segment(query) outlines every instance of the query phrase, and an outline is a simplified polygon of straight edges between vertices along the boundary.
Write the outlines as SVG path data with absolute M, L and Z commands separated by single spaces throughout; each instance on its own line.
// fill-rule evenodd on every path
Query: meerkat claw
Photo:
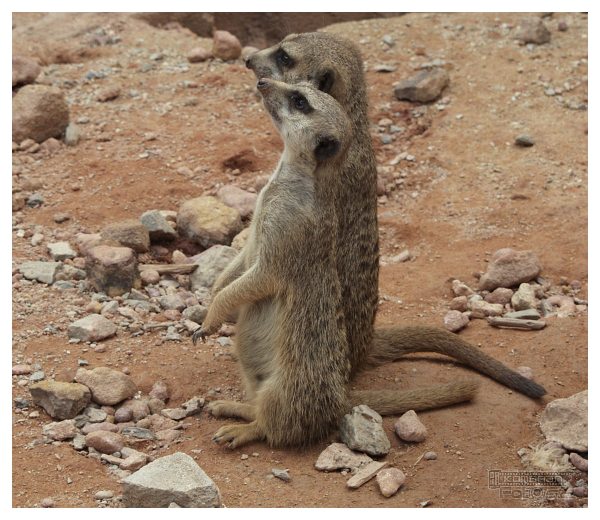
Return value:
M 204 344 L 207 340 L 205 339 L 208 334 L 208 332 L 202 328 L 200 328 L 193 333 L 192 338 L 193 346 L 194 344 L 195 346 L 200 338 Z

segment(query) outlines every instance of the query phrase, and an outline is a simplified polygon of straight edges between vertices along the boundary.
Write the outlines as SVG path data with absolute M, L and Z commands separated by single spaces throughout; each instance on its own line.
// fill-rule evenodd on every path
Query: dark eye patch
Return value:
M 296 91 L 290 95 L 290 102 L 291 108 L 299 111 L 303 113 L 310 113 L 313 109 L 307 99 L 300 93 Z
M 275 53 L 274 58 L 278 67 L 282 70 L 285 68 L 291 68 L 294 64 L 294 60 L 280 47 Z

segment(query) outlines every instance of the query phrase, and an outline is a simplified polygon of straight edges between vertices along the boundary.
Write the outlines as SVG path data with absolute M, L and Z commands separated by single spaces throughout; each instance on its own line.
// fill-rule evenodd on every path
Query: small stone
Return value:
M 182 404 L 182 408 L 184 408 L 186 413 L 187 417 L 200 413 L 203 408 L 205 403 L 205 399 L 199 396 L 195 396 L 190 399 Z
M 102 240 L 110 244 L 115 243 L 120 246 L 133 249 L 136 253 L 143 253 L 148 251 L 150 247 L 150 236 L 146 227 L 137 220 L 133 219 L 122 221 L 110 224 L 104 227 L 100 233 Z
M 41 381 L 45 379 L 45 375 L 44 371 L 38 370 L 40 371 L 36 371 L 30 375 L 30 378 L 29 378 L 31 382 L 37 382 Z
M 401 486 L 405 483 L 406 477 L 402 471 L 396 468 L 385 468 L 378 472 L 376 479 L 381 493 L 385 498 L 390 497 L 397 493 Z
M 489 293 L 484 297 L 485 301 L 489 303 L 500 304 L 504 305 L 510 302 L 513 295 L 514 291 L 507 288 L 499 287 Z
M 196 47 L 191 50 L 187 53 L 187 58 L 190 63 L 197 63 L 206 61 L 212 58 L 212 53 L 208 50 L 201 47 Z
M 14 365 L 12 368 L 12 375 L 26 375 L 31 373 L 32 369 L 30 365 L 26 365 L 22 364 L 23 365 Z
M 588 392 L 585 390 L 567 398 L 557 399 L 549 403 L 542 414 L 540 420 L 540 427 L 547 440 L 559 442 L 566 450 L 584 452 L 588 451 Z
M 427 429 L 418 418 L 414 410 L 410 410 L 401 416 L 395 423 L 394 428 L 396 433 L 401 440 L 408 442 L 421 442 L 425 440 L 427 436 Z
M 541 317 L 540 313 L 534 309 L 526 309 L 526 310 L 511 312 L 505 314 L 504 317 L 507 318 L 517 319 L 532 320 L 539 320 Z
M 170 396 L 170 392 L 166 383 L 162 381 L 156 381 L 153 385 L 151 391 L 149 392 L 149 396 L 160 400 L 164 402 L 168 401 Z
M 557 26 L 558 31 L 564 32 L 568 30 L 568 24 L 564 21 L 560 20 Z
M 91 314 L 69 325 L 68 330 L 68 334 L 69 338 L 84 341 L 97 342 L 115 335 L 117 331 L 117 327 L 109 320 L 101 315 L 95 314 Z
M 522 134 L 524 135 L 520 135 L 515 138 L 515 143 L 517 146 L 526 147 L 532 147 L 535 143 L 535 141 L 528 135 Z
M 127 477 L 123 481 L 123 502 L 126 507 L 167 507 L 170 503 L 175 503 L 183 507 L 221 507 L 221 497 L 218 488 L 189 455 L 179 452 L 159 458 Z
M 128 399 L 115 411 L 115 422 L 127 422 L 120 419 L 125 415 L 131 418 L 127 420 L 138 421 L 150 415 L 150 410 L 147 401 L 144 399 Z M 119 419 L 117 419 L 117 414 L 119 414 Z M 128 413 L 130 410 L 131 414 Z
M 387 465 L 387 462 L 382 462 L 372 461 L 359 469 L 354 476 L 351 477 L 347 482 L 347 487 L 353 489 L 357 489 L 372 478 L 383 468 Z
M 49 380 L 34 384 L 29 387 L 34 403 L 42 407 L 52 418 L 59 419 L 70 419 L 74 417 L 89 404 L 91 396 L 89 389 L 83 385 L 75 383 L 60 382 Z
M 281 469 L 274 468 L 270 471 L 275 477 L 285 482 L 289 482 L 291 481 L 291 477 L 288 472 L 290 470 L 286 469 L 285 470 Z
M 450 305 L 449 305 L 451 310 L 457 311 L 464 312 L 468 310 L 468 300 L 466 296 L 457 296 L 451 300 Z
M 357 469 L 373 461 L 370 457 L 363 453 L 356 453 L 349 449 L 345 444 L 339 443 L 333 443 L 326 448 L 319 456 L 315 464 L 315 469 L 322 471 L 333 471 L 346 468 L 352 470 Z
M 77 451 L 81 451 L 85 449 L 86 448 L 85 435 L 82 435 L 78 433 L 74 437 L 72 442 L 73 448 Z
M 76 381 L 85 385 L 89 388 L 92 394 L 92 400 L 97 403 L 103 405 L 113 405 L 133 396 L 137 391 L 137 387 L 131 378 L 122 372 L 106 367 L 99 367 L 92 370 L 88 370 L 83 368 L 78 369 L 75 376 Z
M 164 416 L 170 419 L 178 421 L 187 417 L 187 414 L 185 409 L 181 408 L 174 408 L 170 409 L 164 408 L 160 413 Z
M 577 486 L 573 488 L 572 489 L 572 494 L 578 497 L 587 497 L 588 495 L 588 491 L 586 487 L 582 486 Z
M 79 433 L 77 428 L 73 419 L 70 419 L 59 422 L 55 422 L 44 425 L 41 432 L 46 436 L 54 440 L 61 441 L 72 439 Z
M 106 422 L 100 423 L 89 423 L 84 426 L 81 430 L 83 434 L 87 435 L 89 433 L 97 431 L 101 431 L 118 432 L 120 427 L 112 423 Z
M 156 438 L 153 432 L 148 429 L 144 428 L 131 426 L 127 426 L 121 430 L 121 434 L 123 435 L 145 440 L 155 440 Z
M 361 405 L 353 408 L 350 414 L 346 414 L 340 422 L 340 436 L 342 441 L 351 449 L 363 452 L 373 456 L 379 456 L 387 454 L 392 446 L 383 429 L 381 416 L 366 405 Z
M 511 304 L 513 308 L 517 311 L 532 309 L 534 309 L 540 304 L 536 297 L 534 288 L 530 284 L 526 283 L 521 283 L 518 290 L 514 293 L 511 299 Z
M 224 60 L 233 60 L 238 59 L 241 55 L 242 48 L 240 42 L 234 35 L 227 31 L 219 30 L 213 32 L 213 40 L 212 55 L 216 58 Z
M 430 451 L 428 452 L 426 452 L 423 457 L 426 460 L 437 460 L 438 457 L 436 452 Z
M 468 286 L 459 280 L 455 278 L 452 282 L 452 290 L 456 297 L 465 296 L 469 297 L 473 295 L 474 291 Z
M 579 470 L 583 472 L 588 472 L 588 459 L 586 459 L 582 457 L 578 454 L 574 452 L 570 453 L 569 458 L 570 462 Z
M 495 252 L 490 261 L 486 272 L 481 276 L 478 287 L 482 290 L 493 290 L 499 287 L 511 287 L 534 279 L 538 277 L 541 271 L 541 267 L 537 256 L 531 251 L 517 251 L 510 248 L 504 248 Z
M 83 411 L 83 415 L 87 416 L 90 423 L 100 423 L 106 421 L 107 417 L 107 413 L 99 408 L 95 408 L 91 406 L 89 406 Z
M 150 210 L 141 215 L 140 220 L 142 224 L 147 230 L 152 242 L 170 241 L 177 239 L 177 233 L 169 223 L 169 222 L 159 210 Z
M 69 122 L 69 108 L 63 93 L 59 88 L 38 84 L 23 86 L 12 99 L 12 140 L 19 143 L 29 138 L 39 143 L 53 137 L 60 137 L 64 132 Z
M 576 314 L 576 307 L 573 298 L 563 295 L 553 295 L 548 298 L 545 302 L 547 304 L 554 310 L 556 310 L 556 314 L 558 318 L 565 318 Z
M 69 214 L 65 213 L 55 213 L 53 217 L 54 222 L 58 223 L 62 223 L 67 221 L 71 218 Z
M 168 310 L 171 309 L 177 310 L 181 312 L 187 307 L 181 295 L 179 294 L 169 294 L 158 298 L 158 302 L 162 309 Z
M 49 284 L 53 284 L 62 264 L 58 262 L 29 261 L 24 263 L 19 266 L 19 271 L 23 276 L 25 278 L 29 280 L 35 280 L 42 283 Z
M 542 19 L 537 17 L 529 17 L 522 20 L 519 25 L 515 38 L 524 44 L 532 43 L 535 44 L 541 44 L 549 42 L 551 38 L 551 34 L 545 25 Z
M 39 64 L 33 59 L 25 56 L 17 55 L 12 56 L 12 87 L 33 83 L 39 75 L 41 71 Z
M 73 250 L 68 242 L 54 242 L 47 245 L 48 250 L 51 256 L 54 261 L 60 261 L 73 258 L 77 256 L 76 252 Z
M 397 99 L 424 103 L 432 101 L 439 97 L 444 89 L 449 83 L 449 76 L 445 69 L 441 68 L 434 68 L 429 70 L 424 70 L 413 76 L 400 82 L 394 89 L 394 93 Z
M 40 207 L 43 203 L 44 205 L 44 200 L 45 200 L 42 194 L 36 192 L 28 196 L 26 202 L 29 207 L 35 208 Z
M 465 327 L 469 324 L 469 317 L 465 314 L 457 310 L 452 310 L 445 314 L 443 321 L 445 328 L 451 332 L 457 332 Z
M 156 439 L 165 443 L 169 444 L 173 442 L 178 439 L 181 435 L 181 430 L 168 429 L 166 430 L 160 430 L 156 432 Z
M 88 255 L 89 251 L 94 247 L 101 244 L 102 239 L 99 233 L 92 234 L 82 233 L 78 233 L 75 237 L 76 245 L 82 255 Z
M 160 283 L 160 274 L 156 271 L 152 269 L 144 269 L 140 274 L 140 278 L 143 284 L 148 285 L 154 285 Z
M 64 141 L 68 146 L 73 146 L 77 145 L 80 140 L 81 136 L 81 132 L 78 126 L 72 122 L 66 127 Z
M 94 431 L 86 435 L 86 445 L 95 449 L 100 453 L 111 454 L 119 451 L 124 447 L 125 441 L 122 435 L 108 431 L 98 430 L 100 431 Z
M 185 319 L 190 320 L 198 324 L 202 324 L 207 314 L 208 310 L 207 308 L 201 305 L 195 305 L 188 307 L 183 311 L 182 316 Z
M 233 185 L 224 185 L 217 192 L 217 198 L 226 205 L 238 211 L 242 218 L 247 218 L 251 216 L 256 205 L 257 198 L 257 194 L 245 191 Z
M 99 102 L 105 102 L 113 100 L 119 97 L 121 92 L 120 88 L 116 86 L 109 86 L 99 91 L 96 98 Z
M 112 499 L 114 495 L 113 491 L 107 490 L 102 490 L 95 493 L 94 498 L 97 500 L 107 500 Z
M 472 319 L 473 318 L 484 318 L 490 316 L 501 316 L 504 311 L 504 306 L 499 304 L 491 304 L 485 301 L 478 295 L 475 295 L 469 298 L 468 304 Z
M 198 264 L 198 268 L 190 275 L 191 286 L 194 291 L 201 288 L 211 289 L 217 278 L 221 273 L 239 252 L 231 247 L 220 245 L 216 245 L 191 258 L 194 263 Z
M 125 247 L 115 247 L 104 245 L 99 245 L 90 249 L 88 253 L 88 261 L 86 267 L 89 281 L 97 291 L 106 293 L 110 297 L 120 296 L 129 291 L 134 287 L 139 288 L 140 284 L 139 276 L 137 266 L 137 260 L 133 250 Z
M 53 508 L 55 505 L 54 501 L 52 498 L 46 497 L 47 498 L 42 499 L 40 503 L 40 506 L 43 508 Z
M 133 420 L 133 410 L 130 408 L 125 408 L 121 407 L 116 410 L 114 415 L 114 419 L 116 423 L 122 423 L 129 422 Z
M 530 380 L 533 380 L 533 371 L 530 367 L 524 366 L 520 366 L 516 368 L 516 372 L 523 376 L 524 377 Z

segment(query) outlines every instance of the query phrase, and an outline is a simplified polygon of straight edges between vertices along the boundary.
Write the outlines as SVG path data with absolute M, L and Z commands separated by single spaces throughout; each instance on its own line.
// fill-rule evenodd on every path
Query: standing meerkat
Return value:
M 232 310 L 239 309 L 237 346 L 242 362 L 252 365 L 252 357 L 259 358 L 252 403 L 212 402 L 211 410 L 246 418 L 250 423 L 225 426 L 219 429 L 213 439 L 232 448 L 257 440 L 265 440 L 272 446 L 303 446 L 319 440 L 336 428 L 341 417 L 357 404 L 365 403 L 384 413 L 394 413 L 456 403 L 473 397 L 477 384 L 468 381 L 408 392 L 350 392 L 348 388 L 351 372 L 341 293 L 336 261 L 337 220 L 333 193 L 344 179 L 339 178 L 341 164 L 352 136 L 352 128 L 344 110 L 332 97 L 309 86 L 288 84 L 262 78 L 256 85 L 263 96 L 265 105 L 283 138 L 286 147 L 274 174 L 260 194 L 248 243 L 230 270 L 240 274 L 216 294 L 201 328 L 193 337 L 194 341 L 216 331 Z M 248 344 L 249 337 L 258 339 L 258 345 Z
M 315 32 L 289 35 L 276 45 L 253 54 L 246 61 L 247 67 L 253 70 L 258 78 L 271 78 L 288 83 L 308 82 L 316 88 L 331 95 L 341 104 L 351 122 L 352 135 L 341 169 L 342 182 L 335 195 L 335 206 L 339 219 L 337 233 L 337 269 L 340 282 L 352 375 L 362 369 L 398 359 L 408 353 L 421 352 L 436 352 L 453 358 L 530 397 L 538 398 L 547 393 L 542 386 L 524 377 L 474 347 L 456 335 L 440 328 L 418 326 L 373 328 L 377 305 L 379 260 L 376 185 L 376 164 L 369 128 L 367 101 L 362 59 L 359 51 L 352 42 L 333 34 Z

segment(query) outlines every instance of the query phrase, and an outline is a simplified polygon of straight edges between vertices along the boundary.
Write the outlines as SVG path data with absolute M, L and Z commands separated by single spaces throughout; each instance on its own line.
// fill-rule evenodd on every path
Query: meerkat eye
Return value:
M 277 52 L 275 57 L 277 62 L 280 66 L 287 67 L 291 67 L 293 63 L 292 59 L 291 58 L 283 49 L 279 49 Z
M 305 97 L 298 93 L 293 93 L 290 98 L 293 105 L 296 109 L 302 112 L 306 112 L 310 107 L 309 103 Z

